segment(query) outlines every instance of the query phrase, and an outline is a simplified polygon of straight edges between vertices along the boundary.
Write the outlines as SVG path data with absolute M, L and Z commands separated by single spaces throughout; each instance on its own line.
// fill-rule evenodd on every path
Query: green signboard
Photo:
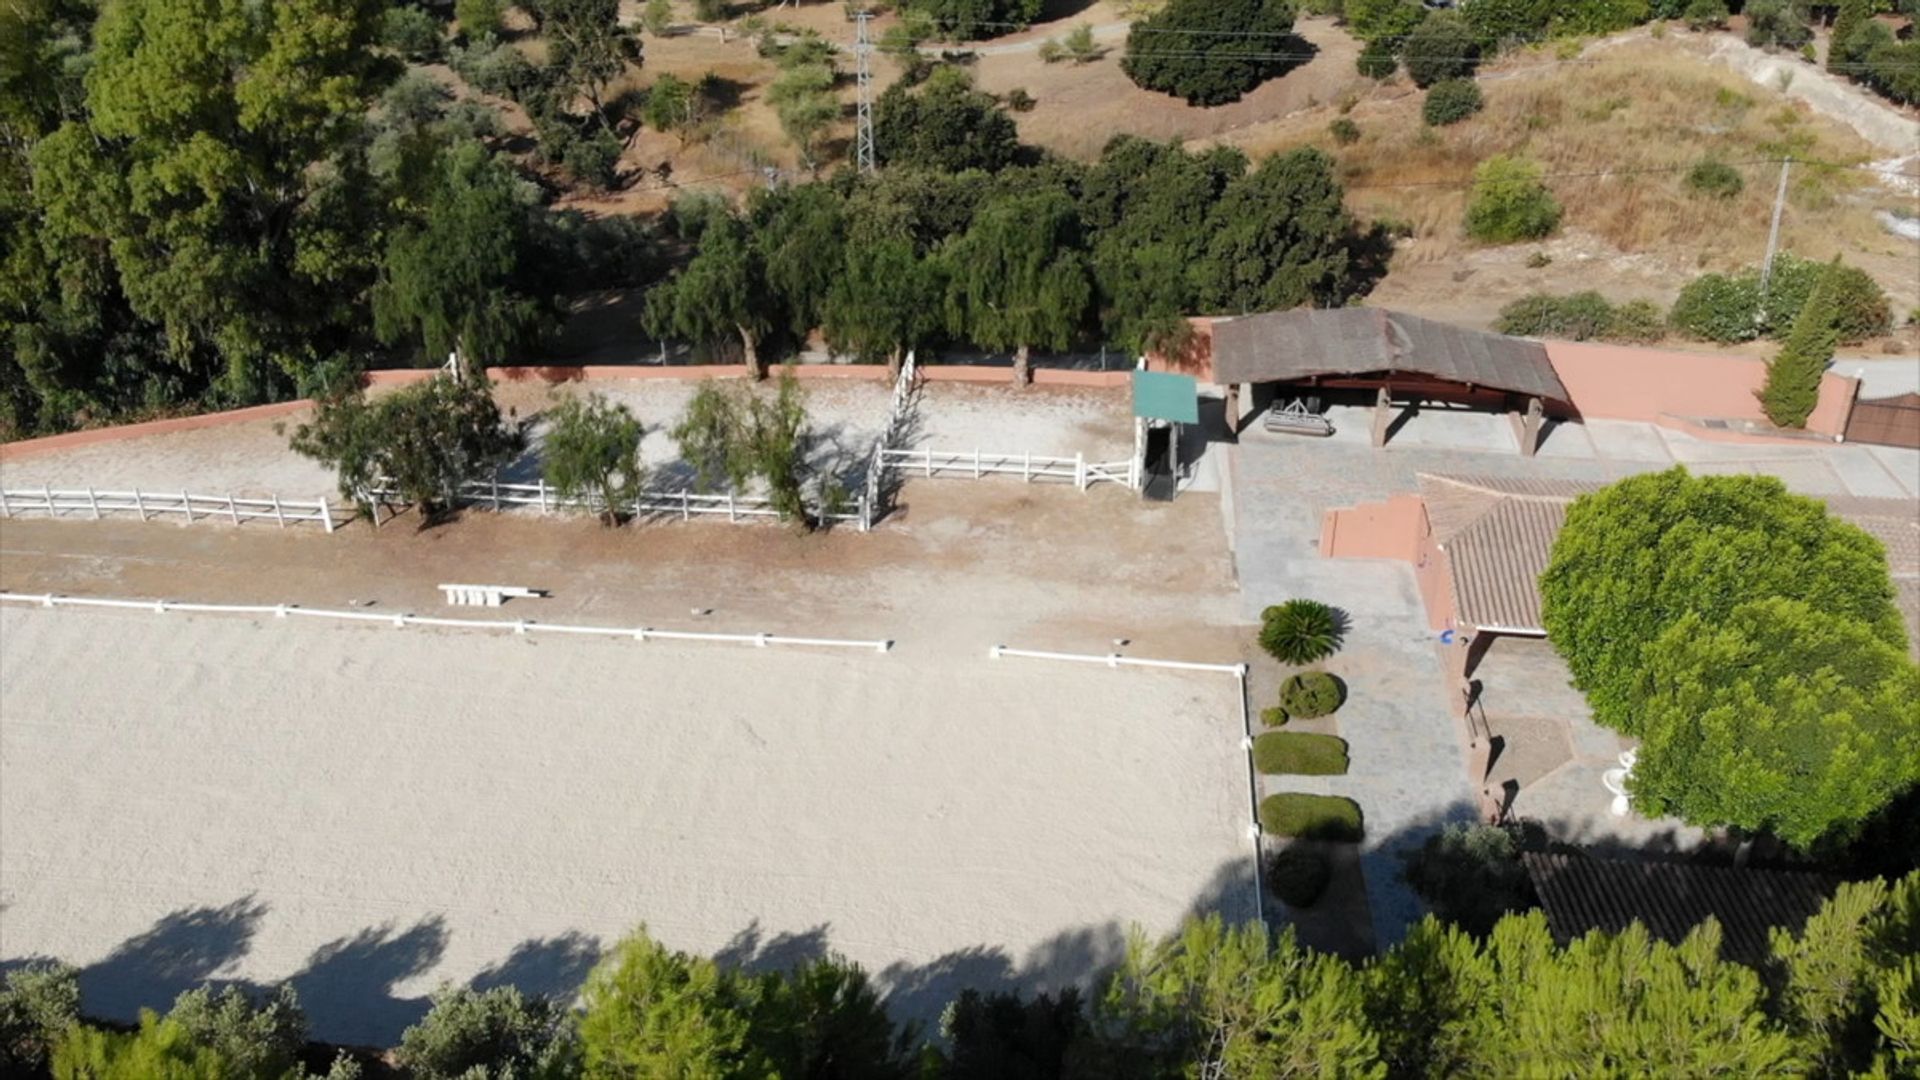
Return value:
M 1132 389 L 1133 411 L 1135 416 L 1184 424 L 1198 424 L 1197 383 L 1194 376 L 1137 370 L 1132 374 Z

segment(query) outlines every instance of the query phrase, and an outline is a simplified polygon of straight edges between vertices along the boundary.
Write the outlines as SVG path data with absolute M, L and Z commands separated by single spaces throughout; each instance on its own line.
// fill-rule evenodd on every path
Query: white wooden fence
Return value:
M 958 474 L 976 479 L 989 475 L 1019 475 L 1023 481 L 1069 480 L 1082 492 L 1098 481 L 1118 483 L 1134 491 L 1138 486 L 1138 459 L 1106 462 L 1087 462 L 1083 453 L 1071 457 L 1015 453 L 888 448 L 882 451 L 887 464 L 929 478 Z
M 865 504 L 871 513 L 883 512 L 887 488 L 886 482 L 891 463 L 887 456 L 889 449 L 904 436 L 912 411 L 912 397 L 918 375 L 915 353 L 910 349 L 893 386 L 887 423 L 875 442 L 868 469 L 864 494 Z
M 687 521 L 697 516 L 724 516 L 731 522 L 780 517 L 779 512 L 768 498 L 731 494 L 702 494 L 683 488 L 639 491 L 633 502 L 620 505 L 622 512 L 668 514 Z M 599 497 L 564 498 L 542 478 L 533 483 L 504 483 L 497 480 L 468 481 L 457 490 L 457 499 L 470 505 L 483 505 L 497 511 L 507 506 L 536 506 L 543 514 L 570 509 L 601 514 L 607 506 Z M 816 514 L 822 521 L 842 521 L 856 524 L 863 533 L 872 527 L 868 498 L 863 494 L 849 511 L 820 509 Z M 398 494 L 392 488 L 378 487 L 367 493 L 369 498 L 390 498 Z
M 173 612 L 268 615 L 278 618 L 303 617 L 385 624 L 397 628 L 423 626 L 473 630 L 505 630 L 517 634 L 556 633 L 632 639 L 641 642 L 660 640 L 724 642 L 766 647 L 775 645 L 857 649 L 888 653 L 893 641 L 803 637 L 762 633 L 747 634 L 667 630 L 648 627 L 625 628 L 536 622 L 529 620 L 487 620 L 300 607 L 295 605 L 244 605 L 197 603 L 146 599 L 122 599 L 0 592 L 0 601 L 47 607 L 88 607 L 142 610 L 162 614 Z
M 95 521 L 109 514 L 134 513 L 143 521 L 172 514 L 184 516 L 188 522 L 210 519 L 228 520 L 237 525 L 246 520 L 271 520 L 283 528 L 291 524 L 318 522 L 330 534 L 336 526 L 332 510 L 325 500 L 286 500 L 275 495 L 264 498 L 237 498 L 232 495 L 206 495 L 187 492 L 107 491 L 90 488 L 69 490 L 44 487 L 38 490 L 14 489 L 0 490 L 0 514 L 10 518 L 19 513 L 41 512 L 55 517 L 86 512 Z

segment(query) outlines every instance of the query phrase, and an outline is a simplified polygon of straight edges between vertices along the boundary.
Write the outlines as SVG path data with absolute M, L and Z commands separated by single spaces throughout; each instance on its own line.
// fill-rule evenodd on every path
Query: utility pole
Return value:
M 864 174 L 873 174 L 877 168 L 872 122 L 872 102 L 870 56 L 872 49 L 869 32 L 870 12 L 862 8 L 855 16 L 857 26 L 856 55 L 857 111 L 856 160 L 857 169 Z
M 1771 223 L 1761 275 L 1760 284 L 1763 307 L 1767 293 L 1777 248 L 1778 237 L 1783 211 L 1792 159 L 1784 156 L 1771 219 Z

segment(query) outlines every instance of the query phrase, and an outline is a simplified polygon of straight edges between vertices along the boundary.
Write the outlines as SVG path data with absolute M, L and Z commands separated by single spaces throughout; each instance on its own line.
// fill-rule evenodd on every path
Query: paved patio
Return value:
M 1327 667 L 1349 679 L 1352 696 L 1338 715 L 1338 732 L 1349 741 L 1353 770 L 1342 778 L 1268 778 L 1266 788 L 1346 795 L 1361 803 L 1368 833 L 1360 852 L 1377 946 L 1398 942 L 1423 906 L 1399 879 L 1400 855 L 1452 821 L 1474 820 L 1474 797 L 1456 724 L 1448 712 L 1443 671 L 1409 565 L 1395 560 L 1327 560 L 1317 550 L 1324 511 L 1416 491 L 1420 472 L 1605 482 L 1682 463 L 1700 473 L 1769 473 L 1803 494 L 1920 498 L 1920 452 L 1864 445 L 1714 443 L 1648 424 L 1606 421 L 1552 425 L 1537 457 L 1520 456 L 1507 418 L 1465 411 L 1425 410 L 1402 423 L 1383 450 L 1369 445 L 1370 409 L 1334 407 L 1335 434 L 1325 440 L 1269 434 L 1256 423 L 1240 433 L 1238 445 L 1215 444 L 1209 456 L 1227 462 L 1233 481 L 1223 487 L 1222 508 L 1233 544 L 1243 617 L 1256 623 L 1263 607 L 1294 597 L 1312 597 L 1347 611 L 1354 625 L 1346 646 Z M 1476 673 L 1487 686 L 1487 709 L 1511 737 L 1495 777 L 1522 781 L 1517 813 L 1550 822 L 1556 837 L 1602 847 L 1685 848 L 1700 844 L 1703 834 L 1674 822 L 1611 817 L 1600 774 L 1618 764 L 1620 737 L 1596 725 L 1545 641 L 1500 646 Z

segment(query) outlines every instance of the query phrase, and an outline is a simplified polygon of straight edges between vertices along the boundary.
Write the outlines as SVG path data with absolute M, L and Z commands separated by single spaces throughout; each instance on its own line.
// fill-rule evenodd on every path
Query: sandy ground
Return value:
M 331 473 L 287 449 L 286 434 L 304 418 L 299 416 L 91 445 L 0 465 L 0 483 L 11 489 L 51 487 L 120 489 L 313 498 L 337 494 Z M 1126 391 L 928 384 L 921 394 L 912 445 L 945 450 L 1063 455 L 1085 453 L 1089 460 L 1123 459 L 1132 451 L 1132 428 Z M 629 406 L 647 429 L 642 455 L 657 484 L 675 486 L 689 475 L 669 432 L 698 384 L 689 380 L 610 380 L 553 387 L 536 383 L 501 384 L 497 392 L 501 405 L 519 419 L 533 419 L 559 395 L 596 391 Z M 878 383 L 809 381 L 805 387 L 816 440 L 810 457 L 816 469 L 862 469 L 887 415 L 891 389 Z M 535 423 L 530 452 L 503 472 L 504 480 L 532 483 L 542 470 L 538 445 L 544 429 Z
M 0 960 L 52 954 L 83 965 L 88 1010 L 123 1019 L 204 978 L 294 983 L 322 1039 L 390 1043 L 441 980 L 521 981 L 542 990 L 575 977 L 594 947 L 640 923 L 674 946 L 773 964 L 832 948 L 877 971 L 901 1016 L 932 1018 L 960 984 L 1060 985 L 1115 957 L 1128 922 L 1163 932 L 1195 905 L 1246 905 L 1244 807 L 1232 680 L 988 659 L 983 652 L 837 655 L 377 629 L 227 618 L 11 608 L 0 614 L 0 813 L 8 825 L 0 842 Z

